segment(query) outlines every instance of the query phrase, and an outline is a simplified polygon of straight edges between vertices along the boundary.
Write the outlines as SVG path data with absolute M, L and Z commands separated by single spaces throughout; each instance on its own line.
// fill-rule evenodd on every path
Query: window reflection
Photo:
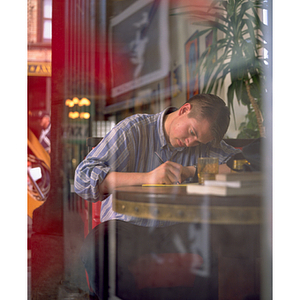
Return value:
M 42 19 L 43 25 L 42 23 L 43 29 L 43 34 L 42 38 L 43 42 L 47 42 L 51 41 L 52 37 L 52 0 L 44 0 L 42 1 L 43 5 L 43 12 Z
M 47 200 L 30 214 L 30 238 L 32 233 L 30 293 L 33 299 L 64 298 L 73 295 L 92 298 L 93 292 L 89 287 L 84 265 L 80 259 L 80 251 L 89 235 L 101 222 L 100 213 L 103 202 L 89 203 L 74 192 L 74 175 L 77 167 L 97 145 L 118 123 L 135 114 L 157 114 L 170 106 L 179 107 L 187 100 L 187 94 L 191 95 L 201 89 L 201 74 L 197 65 L 197 59 L 206 49 L 205 38 L 193 36 L 204 29 L 197 18 L 199 6 L 193 1 L 158 1 L 154 0 L 92 1 L 29 0 L 30 26 L 28 44 L 28 129 L 38 137 L 40 132 L 37 121 L 37 115 L 43 111 L 51 113 L 52 128 L 51 145 L 51 190 L 47 192 Z M 99 242 L 97 250 L 110 262 L 110 273 L 104 275 L 96 289 L 110 282 L 113 291 L 122 299 L 132 299 L 134 289 L 128 291 L 128 282 L 135 285 L 143 300 L 153 292 L 153 287 L 177 288 L 172 293 L 184 300 L 190 288 L 195 288 L 194 281 L 198 283 L 196 298 L 201 294 L 205 300 L 217 298 L 219 292 L 234 297 L 230 280 L 241 272 L 240 265 L 246 266 L 247 284 L 241 283 L 240 289 L 256 295 L 260 294 L 259 271 L 259 223 L 250 226 L 243 224 L 238 230 L 231 224 L 203 224 L 197 221 L 174 227 L 174 234 L 166 236 L 162 228 L 151 227 L 138 231 L 134 225 L 133 235 L 127 232 L 120 238 L 127 225 L 121 229 L 118 222 L 104 228 L 104 237 L 115 241 L 109 245 Z M 210 198 L 205 196 L 201 211 L 208 219 L 211 215 Z M 182 200 L 184 196 L 173 190 L 167 196 L 171 202 Z M 152 211 L 159 215 L 161 208 L 155 206 L 155 200 L 165 197 L 160 195 L 152 199 Z M 188 53 L 189 59 L 185 58 L 185 50 L 191 37 L 195 43 Z M 228 137 L 236 138 L 238 126 L 232 126 L 228 132 Z M 245 113 L 237 108 L 237 125 L 243 120 Z M 176 267 L 182 263 L 186 267 L 179 277 Z M 173 277 L 161 276 L 161 270 L 168 274 L 169 269 L 173 269 Z M 175 208 L 179 218 L 187 211 Z M 238 253 L 236 258 L 229 245 L 234 245 Z M 145 155 L 139 159 L 143 162 L 152 159 Z M 134 206 L 132 210 L 139 214 L 142 208 Z M 151 276 L 143 280 L 145 268 Z M 34 185 L 29 179 L 29 191 L 33 191 Z M 185 290 L 176 284 L 186 282 Z M 219 90 L 220 95 L 225 99 L 225 90 Z M 56 23 L 52 23 L 52 12 L 55 17 Z M 217 270 L 226 270 L 221 276 Z M 245 207 L 252 202 L 243 201 Z M 229 218 L 232 211 L 225 210 Z M 120 263 L 124 257 L 127 264 Z M 104 288 L 101 293 L 109 293 Z M 52 41 L 52 29 L 55 34 Z M 90 143 L 90 138 L 97 138 Z M 243 216 L 244 211 L 237 213 Z

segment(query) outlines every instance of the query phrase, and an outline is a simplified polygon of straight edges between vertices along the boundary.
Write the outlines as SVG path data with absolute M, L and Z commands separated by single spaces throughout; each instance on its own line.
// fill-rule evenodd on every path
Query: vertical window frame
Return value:
M 46 20 L 50 20 L 51 22 L 51 31 L 52 29 L 52 16 L 51 14 L 51 18 L 45 18 L 44 15 L 44 8 L 45 2 L 44 0 L 40 0 L 38 3 L 38 25 L 39 23 L 38 30 L 38 42 L 45 44 L 51 44 L 52 40 L 52 33 L 51 35 L 51 39 L 44 39 L 44 23 Z M 50 0 L 52 4 L 53 4 L 53 0 Z

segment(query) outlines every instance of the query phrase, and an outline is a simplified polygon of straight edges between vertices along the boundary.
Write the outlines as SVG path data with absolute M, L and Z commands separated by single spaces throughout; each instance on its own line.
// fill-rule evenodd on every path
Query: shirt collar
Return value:
M 167 108 L 160 113 L 159 112 L 158 125 L 158 130 L 160 146 L 162 148 L 168 146 L 167 140 L 166 140 L 164 132 L 164 127 L 163 119 L 164 121 L 164 116 L 177 110 L 177 108 L 175 107 L 167 107 Z
M 50 130 L 51 128 L 51 124 L 50 122 L 46 129 L 42 129 L 43 132 L 47 132 L 47 134 Z

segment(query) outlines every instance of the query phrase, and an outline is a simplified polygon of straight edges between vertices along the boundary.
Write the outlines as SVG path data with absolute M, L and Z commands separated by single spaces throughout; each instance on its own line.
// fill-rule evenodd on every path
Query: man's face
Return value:
M 188 112 L 189 114 L 191 108 L 189 104 L 185 104 L 185 105 L 181 107 L 178 111 L 178 115 L 175 117 L 170 125 L 168 135 L 169 141 L 173 147 L 193 147 L 201 143 L 205 144 L 213 140 L 213 137 L 210 131 L 210 123 L 205 119 L 197 120 L 193 118 L 188 117 Z
M 40 126 L 44 129 L 46 129 L 49 123 L 49 120 L 47 116 L 45 116 L 41 119 L 40 120 Z

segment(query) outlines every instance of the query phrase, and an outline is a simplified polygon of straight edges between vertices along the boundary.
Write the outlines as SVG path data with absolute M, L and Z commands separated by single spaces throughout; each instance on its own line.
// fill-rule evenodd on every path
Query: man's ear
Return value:
M 191 108 L 191 104 L 190 103 L 186 103 L 180 107 L 179 111 L 179 115 L 185 114 L 186 112 L 186 114 L 190 112 Z

